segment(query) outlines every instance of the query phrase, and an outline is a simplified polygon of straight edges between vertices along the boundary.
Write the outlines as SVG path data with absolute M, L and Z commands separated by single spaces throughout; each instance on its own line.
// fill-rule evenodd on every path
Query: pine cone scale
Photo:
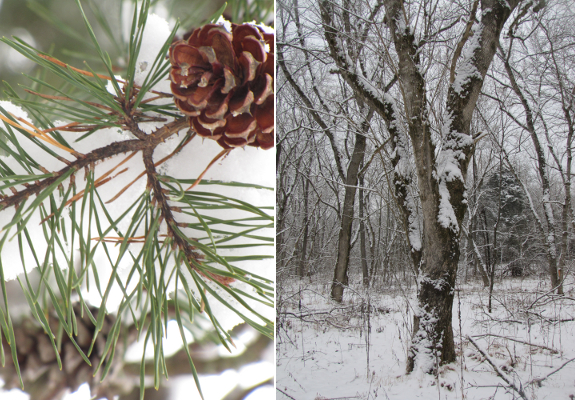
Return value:
M 241 56 L 239 61 L 242 67 L 244 76 L 244 80 L 243 84 L 254 80 L 257 74 L 258 68 L 261 63 L 257 61 L 251 53 L 244 51 Z
M 260 63 L 265 62 L 266 58 L 266 51 L 261 39 L 258 39 L 252 36 L 246 36 L 243 41 L 242 47 L 245 52 L 252 54 L 255 59 Z
M 180 110 L 181 112 L 190 117 L 194 117 L 200 115 L 200 114 L 201 113 L 191 106 L 185 101 L 183 101 L 179 99 L 175 99 L 175 102 L 177 106 Z
M 264 76 L 259 78 L 254 87 L 255 99 L 255 104 L 259 105 L 263 104 L 266 99 L 267 99 L 271 94 L 273 98 L 273 78 L 269 74 L 265 74 Z
M 238 91 L 231 99 L 228 107 L 231 114 L 235 117 L 244 113 L 249 113 L 250 108 L 254 100 L 254 96 L 252 91 L 248 90 L 246 92 Z
M 226 125 L 226 121 L 225 120 L 209 118 L 205 113 L 203 113 L 199 116 L 198 116 L 197 120 L 201 125 L 204 128 L 209 130 L 213 133 L 216 129 L 221 128 L 222 128 Z
M 247 139 L 250 133 L 254 131 L 257 127 L 257 123 L 252 117 L 245 114 L 241 114 L 240 116 L 236 117 L 230 116 L 227 121 L 228 127 L 226 132 L 226 136 L 236 139 L 237 138 L 243 138 Z
M 271 133 L 274 129 L 274 102 L 272 97 L 263 103 L 262 106 L 254 110 L 254 116 L 258 123 L 263 133 Z

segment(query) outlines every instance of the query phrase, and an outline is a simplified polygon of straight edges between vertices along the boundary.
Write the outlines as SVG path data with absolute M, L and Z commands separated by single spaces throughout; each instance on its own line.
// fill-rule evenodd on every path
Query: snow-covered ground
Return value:
M 330 302 L 328 278 L 321 283 L 315 276 L 313 284 L 306 279 L 302 281 L 279 282 L 278 288 L 277 383 L 277 399 L 315 400 L 374 399 L 522 399 L 517 391 L 510 388 L 468 338 L 473 340 L 516 388 L 524 393 L 526 399 L 558 399 L 573 400 L 575 396 L 575 284 L 572 276 L 565 283 L 565 295 L 562 299 L 548 294 L 548 280 L 510 278 L 495 283 L 492 314 L 487 313 L 487 290 L 479 283 L 462 285 L 453 307 L 453 326 L 458 359 L 456 363 L 442 366 L 438 377 L 418 374 L 405 375 L 405 364 L 412 323 L 411 305 L 415 304 L 415 288 L 387 286 L 366 292 L 358 286 L 345 290 L 343 304 Z M 358 277 L 349 281 L 361 282 Z M 371 314 L 366 312 L 371 303 Z

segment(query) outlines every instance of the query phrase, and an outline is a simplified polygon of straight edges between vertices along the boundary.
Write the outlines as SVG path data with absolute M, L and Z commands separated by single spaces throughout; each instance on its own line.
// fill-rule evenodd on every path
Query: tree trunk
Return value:
M 352 156 L 348 166 L 345 184 L 345 192 L 338 242 L 337 258 L 335 266 L 334 276 L 331 289 L 331 298 L 337 302 L 341 302 L 343 297 L 344 288 L 348 283 L 348 269 L 351 239 L 351 234 L 353 221 L 355 196 L 358 182 L 358 178 L 359 168 L 363 161 L 366 145 L 366 138 L 364 132 L 355 134 L 355 144 Z M 369 112 L 370 116 L 365 120 L 371 119 L 372 111 Z
M 504 51 L 500 45 L 499 48 L 504 58 L 504 65 L 512 87 L 519 98 L 525 111 L 526 129 L 530 134 L 536 153 L 538 172 L 541 180 L 543 199 L 543 211 L 547 225 L 547 231 L 544 233 L 546 241 L 546 250 L 548 262 L 548 270 L 552 287 L 559 293 L 563 292 L 561 281 L 559 280 L 558 267 L 558 254 L 556 240 L 558 236 L 556 232 L 555 222 L 553 210 L 551 204 L 551 186 L 548 168 L 543 148 L 541 144 L 535 128 L 533 114 L 530 106 L 521 89 L 516 81 L 514 73 L 509 62 L 509 58 L 505 55 Z
M 364 211 L 364 192 L 363 188 L 364 184 L 363 174 L 359 178 L 359 205 L 360 241 L 361 263 L 362 269 L 363 283 L 364 287 L 369 287 L 369 277 L 367 260 L 366 237 L 366 225 L 364 219 L 365 218 Z
M 303 226 L 302 245 L 299 263 L 298 274 L 299 278 L 302 279 L 306 276 L 306 270 L 305 266 L 307 261 L 307 252 L 309 224 L 309 217 L 308 215 L 309 211 L 308 207 L 309 201 L 309 182 L 310 184 L 309 174 L 311 171 L 312 160 L 310 156 L 309 165 L 308 176 L 302 176 L 302 180 L 304 181 L 304 188 L 303 199 L 304 203 L 303 218 L 302 224 Z
M 484 288 L 489 286 L 489 278 L 486 270 L 483 261 L 479 259 L 480 255 L 476 246 L 474 237 L 476 229 L 478 217 L 476 211 L 471 217 L 471 226 L 469 234 L 469 237 L 472 243 L 474 254 L 475 263 L 474 264 L 474 277 L 478 268 L 483 282 Z M 481 186 L 478 182 L 477 169 L 477 164 L 475 154 L 473 157 L 473 181 L 476 186 L 474 192 L 473 190 L 474 205 L 477 209 L 478 196 L 477 198 L 477 192 Z M 481 264 L 479 265 L 480 260 Z
M 366 219 L 366 224 L 367 232 L 370 243 L 370 269 L 368 274 L 370 282 L 369 285 L 373 286 L 374 281 L 377 271 L 377 266 L 380 262 L 379 257 L 378 246 L 381 242 L 381 234 L 382 224 L 380 223 L 377 224 L 378 230 L 378 235 L 376 240 L 375 231 L 370 219 Z M 382 220 L 381 219 L 381 208 L 378 213 L 379 215 L 378 221 Z
M 420 284 L 417 298 L 419 307 L 418 311 L 414 318 L 412 344 L 409 350 L 407 365 L 407 371 L 412 371 L 419 368 L 425 372 L 435 371 L 438 365 L 455 360 L 455 350 L 452 326 L 452 310 L 454 293 L 452 289 L 455 285 L 456 270 L 459 257 L 459 249 L 454 249 L 449 255 L 443 252 L 441 269 L 435 268 L 434 274 L 430 274 L 430 279 L 423 280 Z M 438 285 L 433 281 L 443 281 L 443 285 Z M 432 360 L 433 364 L 423 364 Z M 416 365 L 416 360 L 420 360 L 420 364 Z M 445 268 L 445 272 L 440 270 Z
M 397 57 L 397 64 L 391 67 L 398 72 L 391 84 L 375 86 L 367 81 L 343 47 L 347 40 L 335 17 L 336 13 L 333 0 L 319 0 L 325 37 L 332 57 L 338 67 L 338 72 L 355 91 L 359 98 L 372 106 L 385 121 L 391 139 L 394 193 L 402 215 L 413 264 L 419 275 L 418 305 L 415 309 L 413 338 L 407 364 L 408 373 L 416 367 L 427 373 L 436 371 L 436 365 L 456 361 L 451 321 L 454 287 L 460 253 L 459 246 L 460 225 L 467 208 L 465 183 L 469 163 L 475 148 L 475 138 L 470 135 L 471 120 L 483 85 L 483 80 L 492 62 L 501 31 L 507 19 L 520 0 L 481 0 L 481 12 L 472 12 L 452 61 L 451 74 L 447 94 L 444 125 L 440 129 L 443 135 L 439 140 L 432 137 L 431 121 L 428 111 L 425 70 L 421 62 L 424 42 L 417 39 L 407 19 L 403 0 L 384 0 L 385 14 L 384 23 L 389 29 Z M 399 83 L 402 100 L 401 113 L 395 99 L 387 93 L 396 78 Z M 460 61 L 461 51 L 469 37 L 473 42 Z M 418 198 L 411 195 L 412 183 L 417 177 Z M 476 18 L 480 21 L 472 31 Z

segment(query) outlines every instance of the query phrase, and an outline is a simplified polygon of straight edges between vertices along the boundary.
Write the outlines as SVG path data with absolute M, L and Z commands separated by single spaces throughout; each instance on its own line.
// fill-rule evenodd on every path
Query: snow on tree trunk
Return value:
M 457 56 L 453 63 L 453 80 L 449 82 L 444 120 L 440 138 L 434 138 L 428 113 L 427 86 L 436 83 L 426 81 L 421 62 L 423 41 L 417 40 L 405 13 L 405 4 L 400 0 L 384 0 L 385 14 L 384 22 L 389 28 L 397 57 L 396 73 L 403 102 L 402 114 L 396 111 L 395 100 L 386 94 L 391 84 L 383 91 L 363 76 L 343 46 L 344 40 L 337 26 L 336 9 L 329 0 L 321 0 L 320 5 L 325 38 L 341 75 L 355 91 L 357 96 L 372 106 L 386 122 L 392 140 L 395 194 L 403 219 L 414 265 L 419 274 L 419 289 L 412 342 L 407 365 L 408 373 L 415 368 L 427 373 L 435 371 L 435 365 L 455 361 L 455 350 L 451 325 L 453 293 L 460 252 L 459 247 L 460 226 L 467 208 L 465 181 L 468 166 L 474 151 L 474 140 L 469 133 L 472 116 L 483 84 L 483 80 L 492 61 L 503 25 L 520 0 L 501 2 L 494 0 L 482 0 L 480 12 L 470 17 L 469 27 L 461 40 L 461 47 L 469 40 L 458 63 Z M 404 167 L 414 161 L 423 226 L 421 248 L 415 230 L 419 218 L 419 208 L 408 199 L 413 177 Z M 403 127 L 411 143 L 403 142 Z M 472 27 L 474 17 L 479 21 Z

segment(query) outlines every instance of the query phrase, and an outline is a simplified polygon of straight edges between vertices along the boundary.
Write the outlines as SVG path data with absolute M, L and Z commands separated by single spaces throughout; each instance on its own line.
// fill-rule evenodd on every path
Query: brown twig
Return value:
M 53 176 L 30 185 L 21 191 L 16 191 L 12 196 L 7 196 L 0 200 L 0 210 L 16 205 L 33 195 L 37 195 L 56 181 L 62 175 L 68 172 L 72 169 L 76 171 L 110 157 L 123 153 L 138 151 L 148 148 L 153 148 L 173 134 L 188 126 L 188 122 L 186 118 L 180 118 L 158 129 L 151 135 L 147 136 L 145 140 L 134 139 L 117 142 L 112 143 L 106 146 L 96 149 L 85 155 L 80 156 L 79 158 L 60 170 L 53 173 Z
M 195 262 L 200 262 L 203 256 L 195 251 L 195 248 L 191 245 L 182 237 L 180 232 L 177 228 L 177 224 L 174 218 L 166 196 L 161 186 L 160 179 L 159 181 L 153 160 L 154 147 L 149 147 L 143 150 L 144 163 L 148 180 L 148 187 L 152 189 L 154 194 L 154 198 L 163 218 L 166 223 L 168 232 L 168 236 L 173 238 L 175 244 L 184 254 L 189 262 L 190 267 L 194 269 L 199 273 L 204 276 L 225 285 L 232 283 L 236 279 L 215 274 L 208 271 L 204 272 L 196 268 L 193 264 Z
M 174 151 L 154 164 L 155 168 L 160 165 L 172 157 L 176 154 L 195 137 L 195 133 L 182 144 L 182 145 L 177 147 Z M 138 175 L 134 180 L 129 183 L 123 188 L 112 198 L 105 203 L 108 204 L 114 201 L 118 198 L 130 187 L 137 181 L 147 173 L 144 171 Z
M 205 169 L 191 186 L 186 189 L 186 191 L 188 191 L 192 189 L 198 185 L 202 180 L 203 176 L 206 174 L 213 164 L 214 164 L 220 159 L 226 156 L 234 149 L 232 148 L 229 149 L 225 149 L 220 152 L 208 165 Z

